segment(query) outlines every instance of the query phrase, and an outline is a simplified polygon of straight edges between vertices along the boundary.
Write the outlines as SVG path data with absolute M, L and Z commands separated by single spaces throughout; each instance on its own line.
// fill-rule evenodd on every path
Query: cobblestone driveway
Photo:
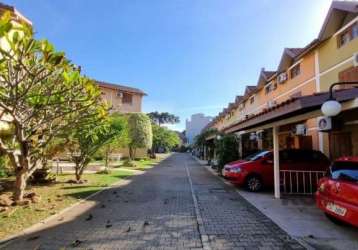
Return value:
M 231 188 L 227 186 L 197 163 L 188 154 L 175 154 L 144 174 L 134 177 L 127 185 L 107 190 L 92 198 L 96 205 L 73 219 L 32 234 L 14 241 L 7 245 L 4 249 L 141 249 L 200 249 L 204 248 L 223 249 L 304 249 L 297 242 L 293 240 L 270 220 L 249 204 Z M 195 208 L 190 181 L 193 187 L 197 208 Z M 203 236 L 209 239 L 208 243 L 202 240 Z M 67 214 L 62 215 L 65 219 Z

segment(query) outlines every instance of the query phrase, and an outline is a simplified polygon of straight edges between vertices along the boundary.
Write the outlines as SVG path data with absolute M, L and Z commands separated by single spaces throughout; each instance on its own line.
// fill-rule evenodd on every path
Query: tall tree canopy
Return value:
M 64 53 L 56 51 L 52 45 L 46 40 L 36 40 L 33 36 L 32 28 L 24 24 L 13 25 L 9 14 L 2 16 L 0 23 L 0 39 L 8 45 L 0 47 L 0 118 L 3 129 L 12 129 L 11 137 L 0 137 L 0 151 L 8 156 L 16 174 L 16 186 L 14 196 L 16 201 L 22 201 L 27 179 L 39 167 L 43 152 L 51 143 L 55 137 L 60 136 L 74 128 L 85 124 L 90 118 L 99 114 L 105 115 L 107 109 L 100 104 L 100 92 L 90 79 L 81 76 L 79 68 L 66 59 Z
M 148 115 L 152 121 L 154 123 L 160 126 L 163 124 L 173 124 L 181 122 L 179 117 L 174 115 L 175 114 L 171 114 L 167 112 L 164 112 L 160 113 L 156 111 L 154 112 L 148 113 Z
M 172 149 L 180 144 L 180 139 L 178 135 L 175 131 L 172 131 L 164 127 L 160 127 L 159 125 L 154 124 L 152 125 L 153 135 L 153 147 L 154 152 L 159 152 L 157 151 L 161 148 L 167 151 Z

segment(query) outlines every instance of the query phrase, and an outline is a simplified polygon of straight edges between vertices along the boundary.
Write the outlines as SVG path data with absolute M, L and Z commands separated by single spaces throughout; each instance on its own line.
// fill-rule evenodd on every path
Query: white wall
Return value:
M 200 113 L 196 114 L 194 114 L 192 115 L 190 120 L 187 119 L 186 122 L 186 135 L 189 144 L 192 144 L 194 139 L 196 135 L 200 134 L 201 130 L 212 120 L 212 117 L 206 116 L 204 114 Z

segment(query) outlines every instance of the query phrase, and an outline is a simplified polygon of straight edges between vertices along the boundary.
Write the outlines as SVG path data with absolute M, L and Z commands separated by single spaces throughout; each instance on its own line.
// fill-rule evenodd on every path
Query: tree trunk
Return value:
M 75 171 L 75 177 L 77 182 L 79 182 L 81 178 L 81 174 L 79 173 L 81 172 L 80 169 L 80 164 L 76 162 Z
M 90 159 L 86 157 L 84 157 L 86 158 L 78 162 L 76 162 L 75 171 L 76 181 L 79 182 L 81 181 L 81 178 L 84 171 L 90 161 Z
M 105 170 L 108 171 L 109 167 L 109 158 L 110 146 L 107 146 L 105 152 Z
M 26 183 L 28 176 L 27 171 L 23 169 L 16 171 L 16 177 L 15 186 L 14 197 L 15 201 L 21 201 L 23 200 L 24 192 L 25 194 Z
M 133 148 L 131 147 L 129 147 L 129 159 L 132 160 L 133 160 Z

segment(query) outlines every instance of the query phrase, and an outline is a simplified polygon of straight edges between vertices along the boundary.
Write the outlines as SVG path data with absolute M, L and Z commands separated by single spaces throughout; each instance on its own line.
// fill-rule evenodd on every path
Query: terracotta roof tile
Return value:
M 287 50 L 293 58 L 297 57 L 300 53 L 304 51 L 304 48 L 286 48 Z
M 273 75 L 277 73 L 277 71 L 264 71 L 262 72 L 266 78 L 267 79 L 268 79 L 273 76 Z
M 111 89 L 120 90 L 126 92 L 135 93 L 141 95 L 147 95 L 146 93 L 141 90 L 140 89 L 127 86 L 126 86 L 110 83 L 105 82 L 101 81 L 96 81 L 98 80 L 94 81 L 101 87 L 109 88 Z

